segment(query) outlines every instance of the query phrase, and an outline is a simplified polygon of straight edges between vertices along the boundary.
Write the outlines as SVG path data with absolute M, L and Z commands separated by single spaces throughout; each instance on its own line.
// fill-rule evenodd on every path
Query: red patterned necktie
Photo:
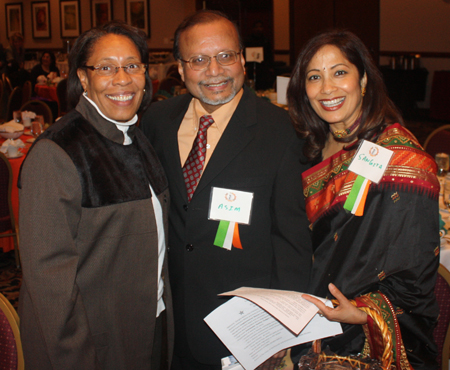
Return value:
M 199 128 L 191 150 L 187 159 L 183 167 L 183 174 L 187 191 L 188 201 L 190 201 L 194 193 L 201 176 L 204 166 L 206 154 L 207 134 L 207 130 L 214 122 L 213 117 L 209 115 L 205 115 L 200 118 Z

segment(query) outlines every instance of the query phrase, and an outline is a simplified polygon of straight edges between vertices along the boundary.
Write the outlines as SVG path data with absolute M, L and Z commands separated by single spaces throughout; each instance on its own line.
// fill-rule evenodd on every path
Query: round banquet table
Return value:
M 19 210 L 19 196 L 18 191 L 17 184 L 20 168 L 31 145 L 32 144 L 25 141 L 32 138 L 31 134 L 27 135 L 24 134 L 19 138 L 24 142 L 26 146 L 25 148 L 21 148 L 20 152 L 25 154 L 20 157 L 13 159 L 9 158 L 9 162 L 11 166 L 13 178 L 13 184 L 11 194 L 11 200 L 14 216 L 17 224 L 18 224 Z M 5 238 L 0 238 L 0 246 L 3 250 L 3 252 L 7 252 L 14 249 L 13 237 L 7 237 Z M 3 137 L 0 137 L 0 147 L 5 140 Z

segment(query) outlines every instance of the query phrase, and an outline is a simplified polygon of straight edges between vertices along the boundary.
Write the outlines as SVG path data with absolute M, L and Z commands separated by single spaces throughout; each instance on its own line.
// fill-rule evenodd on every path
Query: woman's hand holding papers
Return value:
M 302 295 L 303 298 L 316 305 L 319 309 L 319 313 L 327 318 L 328 320 L 333 321 L 350 324 L 360 324 L 362 325 L 367 323 L 367 314 L 356 307 L 346 298 L 334 284 L 330 283 L 328 286 L 331 294 L 339 301 L 339 306 L 335 308 L 328 307 L 322 302 L 316 298 L 305 294 Z

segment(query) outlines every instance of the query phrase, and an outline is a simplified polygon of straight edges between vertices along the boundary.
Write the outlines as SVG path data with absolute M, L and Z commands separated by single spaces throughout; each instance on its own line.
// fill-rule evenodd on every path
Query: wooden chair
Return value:
M 0 122 L 1 124 L 4 120 L 6 112 L 7 101 L 5 99 L 5 94 L 3 81 L 4 80 L 0 79 Z
M 172 97 L 174 94 L 174 90 L 175 86 L 183 86 L 183 83 L 179 80 L 175 78 L 171 77 L 166 77 L 168 78 L 163 79 L 160 84 L 159 86 L 159 90 L 158 94 L 161 90 L 171 95 Z
M 13 112 L 17 110 L 19 110 L 22 105 L 22 87 L 18 86 L 12 90 L 12 91 L 9 97 L 7 105 L 7 109 L 6 120 L 9 121 L 13 119 Z
M 51 125 L 53 122 L 53 115 L 51 110 L 49 106 L 45 103 L 39 100 L 30 100 L 21 106 L 20 110 L 23 111 L 30 111 L 34 112 L 38 115 L 43 115 L 44 117 L 44 121 L 45 123 L 49 123 Z
M 430 133 L 426 140 L 424 144 L 424 150 L 428 153 L 434 157 L 436 153 L 440 153 L 441 152 L 450 154 L 450 124 L 448 125 L 444 125 L 436 129 Z
M 24 363 L 23 352 L 20 335 L 19 326 L 20 325 L 18 316 L 15 310 L 6 298 L 0 293 L 0 354 L 1 352 L 0 361 L 0 369 L 17 370 L 24 370 Z
M 24 84 L 22 88 L 22 105 L 29 101 L 31 99 L 32 93 L 32 85 L 31 81 L 27 80 Z
M 67 97 L 67 79 L 63 79 L 58 83 L 56 87 L 56 92 L 58 97 L 58 101 L 59 113 L 58 111 L 59 116 L 61 116 L 68 112 Z
M 439 369 L 448 369 L 450 350 L 450 272 L 441 264 L 438 270 L 438 275 L 435 287 L 435 293 L 439 307 L 440 312 L 439 316 L 438 323 L 433 333 L 436 344 L 437 344 L 439 356 L 438 357 Z
M 168 76 L 173 74 L 174 72 L 178 72 L 178 63 L 174 63 L 176 64 L 172 64 L 167 70 L 166 73 L 166 77 L 168 77 Z
M 0 234 L 0 238 L 8 237 L 12 237 L 15 251 L 15 260 L 17 268 L 20 268 L 19 243 L 19 237 L 18 226 L 15 219 L 12 207 L 11 198 L 11 194 L 13 183 L 13 176 L 11 167 L 9 161 L 4 154 L 0 152 Z
M 13 89 L 11 82 L 9 78 L 10 77 L 7 77 L 6 73 L 3 73 L 2 76 L 2 80 L 5 87 L 5 90 L 8 96 L 10 95 Z
M 181 82 L 182 81 L 181 76 L 178 70 L 178 64 L 174 64 L 169 67 L 166 74 L 166 79 L 167 77 L 171 77 L 175 78 Z

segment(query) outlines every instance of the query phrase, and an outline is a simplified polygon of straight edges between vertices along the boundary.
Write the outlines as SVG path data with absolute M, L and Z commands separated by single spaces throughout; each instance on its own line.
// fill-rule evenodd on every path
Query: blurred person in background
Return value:
M 31 80 L 33 85 L 37 83 L 37 78 L 42 75 L 47 77 L 52 71 L 57 75 L 54 77 L 60 76 L 60 72 L 56 64 L 56 59 L 54 54 L 49 51 L 45 51 L 42 55 L 40 59 L 40 63 L 33 67 L 31 71 Z

